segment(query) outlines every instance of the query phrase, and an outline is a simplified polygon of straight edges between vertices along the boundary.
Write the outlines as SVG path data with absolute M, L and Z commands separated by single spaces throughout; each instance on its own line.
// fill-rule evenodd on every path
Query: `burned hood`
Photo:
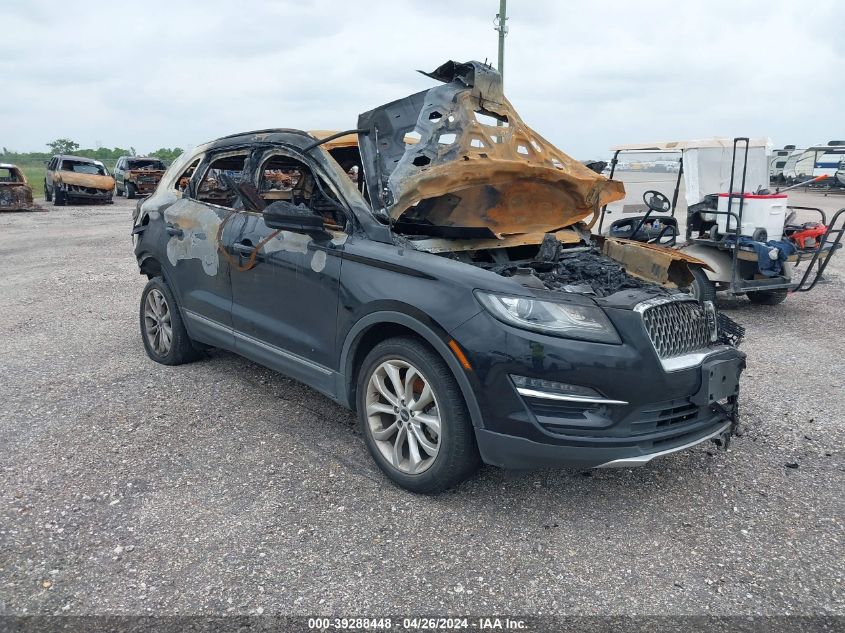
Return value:
M 56 179 L 61 182 L 67 184 L 106 190 L 113 189 L 115 184 L 112 176 L 95 174 L 88 174 L 62 170 L 56 173 Z
M 503 93 L 501 76 L 494 68 L 479 62 L 460 63 L 449 61 L 427 75 L 444 83 L 427 90 L 359 115 L 359 141 L 368 189 L 373 206 L 393 219 L 419 225 L 489 230 L 494 236 L 551 231 L 582 221 L 604 204 L 625 197 L 622 183 L 608 180 L 565 154 L 525 125 Z

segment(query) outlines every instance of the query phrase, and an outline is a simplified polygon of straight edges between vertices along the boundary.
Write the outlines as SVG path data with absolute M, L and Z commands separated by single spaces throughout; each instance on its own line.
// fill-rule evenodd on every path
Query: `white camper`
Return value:
M 845 154 L 845 141 L 830 141 L 829 143 L 808 148 L 798 159 L 795 166 L 794 182 L 801 182 L 824 175 L 833 179 Z

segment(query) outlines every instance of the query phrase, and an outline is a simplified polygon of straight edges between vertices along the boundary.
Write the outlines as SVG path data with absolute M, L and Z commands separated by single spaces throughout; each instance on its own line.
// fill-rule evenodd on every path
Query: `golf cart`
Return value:
M 644 213 L 618 219 L 609 224 L 605 235 L 677 249 L 701 261 L 703 266 L 690 266 L 694 279 L 689 291 L 700 300 L 713 300 L 717 290 L 748 297 L 751 302 L 764 305 L 777 305 L 791 292 L 809 291 L 815 286 L 834 252 L 840 248 L 845 226 L 845 209 L 839 210 L 829 222 L 822 209 L 789 206 L 785 190 L 775 194 L 768 192 L 770 140 L 766 139 L 735 138 L 616 146 L 610 165 L 610 179 L 614 174 L 621 154 L 671 152 L 677 155 L 678 170 L 672 200 L 654 189 L 643 193 Z M 676 213 L 682 181 L 685 189 L 686 209 L 684 240 L 680 242 Z M 797 225 L 793 221 L 798 211 L 816 213 L 820 221 Z M 602 233 L 608 215 L 615 213 L 606 206 L 602 208 L 598 232 Z M 794 268 L 803 262 L 809 262 L 799 280 Z M 630 205 L 622 205 L 622 213 L 628 213 Z

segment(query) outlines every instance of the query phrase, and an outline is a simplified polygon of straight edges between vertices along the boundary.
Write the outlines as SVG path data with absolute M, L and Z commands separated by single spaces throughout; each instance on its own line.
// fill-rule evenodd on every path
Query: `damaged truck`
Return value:
M 97 160 L 85 157 L 64 155 L 56 155 L 48 163 L 44 183 L 44 194 L 46 202 L 52 201 L 57 206 L 64 206 L 70 201 L 98 202 L 112 204 L 115 182 L 113 178 L 108 172 L 103 163 Z
M 117 196 L 125 196 L 129 199 L 133 199 L 140 195 L 148 195 L 153 192 L 164 174 L 165 164 L 159 159 L 151 157 L 121 156 L 117 161 L 114 168 L 115 192 Z
M 141 295 L 139 318 L 144 349 L 155 362 L 174 366 L 200 357 L 210 346 L 229 350 L 293 377 L 355 411 L 370 454 L 389 479 L 412 492 L 433 493 L 456 485 L 484 463 L 515 469 L 550 467 L 631 467 L 712 439 L 726 444 L 737 424 L 739 380 L 746 361 L 713 305 L 678 290 L 689 276 L 684 257 L 649 245 L 651 259 L 627 243 L 597 242 L 588 229 L 602 204 L 621 198 L 624 188 L 570 158 L 524 124 L 502 92 L 501 75 L 486 64 L 447 62 L 429 75 L 438 85 L 360 115 L 356 129 L 335 134 L 275 129 L 238 134 L 212 141 L 185 153 L 169 167 L 155 193 L 135 208 L 133 234 L 137 261 L 148 282 Z

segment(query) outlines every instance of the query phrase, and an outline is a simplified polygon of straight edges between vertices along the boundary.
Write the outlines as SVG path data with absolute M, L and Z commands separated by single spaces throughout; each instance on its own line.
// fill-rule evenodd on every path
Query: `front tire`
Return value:
M 780 304 L 788 297 L 788 289 L 782 288 L 783 289 L 778 289 L 762 291 L 748 292 L 747 296 L 750 302 L 759 305 L 764 305 L 771 306 Z
M 47 186 L 47 183 L 45 179 L 44 186 L 44 197 L 46 202 L 51 202 L 52 200 L 52 196 Z
M 126 195 L 127 199 L 136 199 L 136 188 L 134 184 L 128 181 L 125 185 Z
M 66 193 L 59 188 L 54 188 L 54 194 L 53 192 L 54 202 L 54 206 L 66 206 L 67 202 L 67 198 Z
M 148 281 L 142 293 L 139 312 L 141 335 L 146 353 L 152 360 L 165 365 L 179 365 L 196 360 L 202 355 L 194 346 L 187 332 L 174 296 L 163 277 L 154 277 Z
M 449 368 L 440 356 L 419 340 L 408 337 L 387 339 L 374 347 L 366 357 L 358 376 L 356 403 L 359 421 L 368 449 L 379 467 L 394 483 L 412 492 L 428 494 L 441 492 L 458 484 L 476 471 L 480 462 L 473 429 L 463 396 Z

